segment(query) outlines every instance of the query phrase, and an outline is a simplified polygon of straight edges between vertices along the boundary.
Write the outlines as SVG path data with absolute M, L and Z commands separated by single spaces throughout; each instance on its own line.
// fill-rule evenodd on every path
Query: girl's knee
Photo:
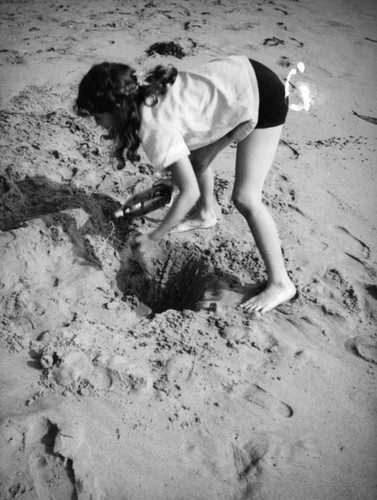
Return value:
M 209 163 L 205 158 L 201 157 L 191 157 L 190 160 L 195 172 L 197 175 L 202 173 L 208 168 L 209 164 Z
M 207 152 L 205 151 L 198 150 L 193 152 L 192 152 L 190 156 L 190 160 L 196 174 L 199 175 L 206 171 L 210 164 L 210 159 Z
M 263 204 L 262 203 L 261 196 L 258 194 L 253 194 L 241 192 L 234 192 L 232 196 L 232 200 L 235 206 L 240 213 L 244 215 L 250 214 L 254 213 L 260 209 Z

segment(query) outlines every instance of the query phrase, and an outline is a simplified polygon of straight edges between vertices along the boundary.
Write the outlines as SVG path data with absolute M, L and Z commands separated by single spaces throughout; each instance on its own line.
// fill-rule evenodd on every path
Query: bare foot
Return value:
M 283 284 L 268 284 L 262 292 L 248 300 L 239 306 L 241 309 L 247 312 L 258 312 L 262 314 L 271 310 L 294 297 L 296 293 L 296 289 L 293 283 L 290 280 Z
M 213 217 L 204 219 L 196 215 L 182 222 L 173 228 L 171 232 L 174 233 L 179 232 L 183 232 L 191 230 L 200 229 L 207 229 L 215 226 L 217 222 L 217 218 L 215 216 Z

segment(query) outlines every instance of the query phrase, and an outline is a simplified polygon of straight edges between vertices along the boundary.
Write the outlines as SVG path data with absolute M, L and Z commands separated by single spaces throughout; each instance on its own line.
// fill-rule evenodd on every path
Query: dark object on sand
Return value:
M 353 110 L 352 109 L 352 113 L 358 117 L 373 124 L 377 124 L 377 118 L 369 116 L 359 114 Z
M 273 38 L 266 38 L 263 43 L 264 46 L 271 46 L 284 45 L 285 43 L 284 41 L 276 37 L 271 37 Z
M 170 181 L 162 181 L 157 183 L 150 188 L 130 197 L 125 203 L 122 208 L 117 210 L 114 214 L 115 219 L 125 216 L 132 217 L 141 216 L 165 206 L 170 203 L 172 197 L 173 187 Z
M 299 157 L 299 153 L 290 143 L 283 139 L 280 139 L 279 143 L 280 143 L 286 146 L 291 150 L 293 154 L 295 159 L 297 159 Z
M 146 51 L 147 55 L 150 56 L 156 53 L 160 55 L 171 55 L 180 59 L 186 55 L 182 47 L 174 42 L 158 42 L 151 45 Z
M 288 57 L 284 56 L 281 56 L 277 59 L 276 64 L 284 68 L 288 68 L 292 66 L 294 66 L 293 65 Z

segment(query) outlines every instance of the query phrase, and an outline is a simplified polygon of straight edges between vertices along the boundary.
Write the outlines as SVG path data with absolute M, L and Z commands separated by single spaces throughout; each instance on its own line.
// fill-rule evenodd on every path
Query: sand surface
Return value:
M 376 423 L 377 303 L 376 158 L 377 3 L 373 0 L 259 0 L 178 0 L 173 2 L 112 0 L 0 1 L 1 172 L 0 183 L 0 270 L 1 358 L 0 497 L 5 499 L 154 500 L 278 500 L 371 500 L 377 498 L 377 428 Z M 230 202 L 236 147 L 229 147 L 215 161 L 219 225 L 214 229 L 177 234 L 165 239 L 151 256 L 136 262 L 128 246 L 132 231 L 154 228 L 165 209 L 143 218 L 113 224 L 111 215 L 130 194 L 151 185 L 151 169 L 145 157 L 119 173 L 110 162 L 111 147 L 91 121 L 75 117 L 72 108 L 79 80 L 93 63 L 109 60 L 127 62 L 142 70 L 161 62 L 191 67 L 214 57 L 241 52 L 270 66 L 283 78 L 299 60 L 306 64 L 305 78 L 313 98 L 309 112 L 290 112 L 264 195 L 280 230 L 287 268 L 299 290 L 298 298 L 262 317 L 243 314 L 236 307 L 266 275 L 247 226 Z M 182 49 L 175 54 L 154 54 L 147 50 L 156 42 L 174 42 Z

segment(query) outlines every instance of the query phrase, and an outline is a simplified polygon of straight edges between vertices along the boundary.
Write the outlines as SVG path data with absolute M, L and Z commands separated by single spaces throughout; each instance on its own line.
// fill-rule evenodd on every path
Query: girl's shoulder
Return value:
M 186 73 L 200 73 L 204 74 L 216 72 L 221 72 L 228 71 L 232 69 L 236 70 L 241 68 L 242 70 L 246 68 L 250 65 L 249 59 L 244 55 L 231 55 L 227 56 L 219 57 L 202 62 L 198 64 L 193 67 L 184 68 L 179 70 L 178 74 Z
M 254 72 L 251 64 L 247 56 L 243 55 L 231 55 L 229 56 L 219 57 L 203 63 L 194 68 L 192 68 L 178 72 L 178 77 L 182 79 L 199 78 L 203 78 L 216 84 L 223 82 L 227 85 L 236 86 L 236 87 L 250 84 L 250 79 L 254 79 Z
M 258 87 L 254 70 L 248 57 L 244 55 L 229 55 L 231 56 L 220 57 L 211 60 L 201 65 L 194 69 L 177 73 L 182 80 L 187 80 L 186 85 L 189 85 L 191 81 L 193 85 L 198 84 L 198 81 L 206 81 L 209 86 L 213 87 L 221 92 L 229 93 L 235 96 L 245 95 L 249 95 L 250 91 L 256 96 L 258 92 Z

